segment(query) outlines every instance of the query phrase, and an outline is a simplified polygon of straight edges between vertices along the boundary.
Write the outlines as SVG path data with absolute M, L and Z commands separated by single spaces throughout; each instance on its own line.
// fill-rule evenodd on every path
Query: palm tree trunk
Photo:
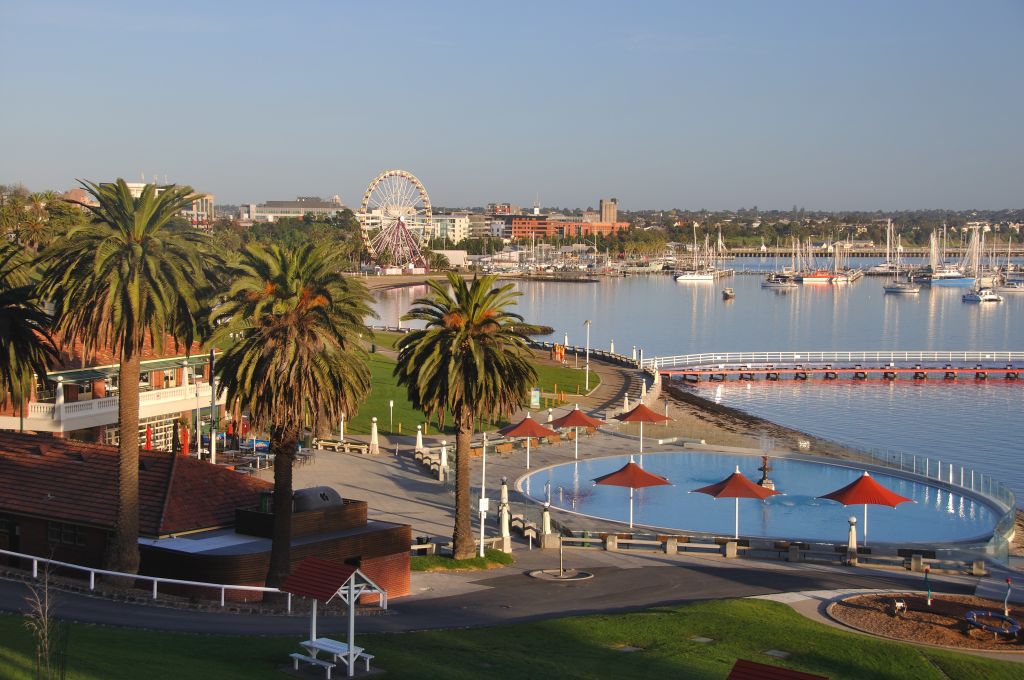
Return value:
M 293 466 L 297 449 L 299 428 L 293 424 L 285 427 L 273 428 L 271 432 L 271 449 L 275 455 L 274 464 L 274 511 L 271 555 L 266 584 L 273 587 L 279 586 L 290 573 L 291 568 L 292 508 L 293 484 Z
M 138 539 L 139 535 L 139 401 L 140 354 L 131 350 L 125 350 L 122 354 L 119 372 L 119 447 L 117 479 L 118 497 L 113 539 L 107 545 L 106 566 L 110 570 L 128 573 L 137 573 L 139 565 Z
M 473 414 L 469 406 L 461 405 L 455 417 L 457 426 L 456 437 L 455 522 L 453 540 L 454 559 L 468 559 L 474 557 L 475 551 L 472 532 L 471 519 L 470 474 L 471 437 L 473 432 Z

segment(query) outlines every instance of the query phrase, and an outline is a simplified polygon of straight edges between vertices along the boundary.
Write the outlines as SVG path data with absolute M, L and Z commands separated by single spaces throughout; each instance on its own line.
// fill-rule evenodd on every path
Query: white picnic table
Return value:
M 367 672 L 373 656 L 365 653 L 363 648 L 356 646 L 349 647 L 347 643 L 324 637 L 319 637 L 313 640 L 306 640 L 300 643 L 315 658 L 318 652 L 324 652 L 331 655 L 334 662 L 340 661 L 351 669 L 351 664 L 361 658 L 365 660 Z

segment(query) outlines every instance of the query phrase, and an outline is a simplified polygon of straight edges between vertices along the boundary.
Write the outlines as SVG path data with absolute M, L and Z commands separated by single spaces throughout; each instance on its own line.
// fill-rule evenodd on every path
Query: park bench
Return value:
M 289 654 L 293 661 L 293 667 L 297 672 L 299 662 L 301 662 L 325 668 L 327 680 L 330 680 L 332 671 L 337 664 L 323 659 L 319 659 L 308 655 L 296 652 Z

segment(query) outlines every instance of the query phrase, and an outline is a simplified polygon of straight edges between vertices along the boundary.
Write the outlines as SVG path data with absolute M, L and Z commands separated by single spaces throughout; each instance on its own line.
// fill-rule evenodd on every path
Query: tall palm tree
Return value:
M 189 329 L 194 329 L 199 305 L 195 291 L 205 285 L 207 269 L 215 260 L 205 252 L 207 239 L 203 233 L 173 222 L 172 218 L 191 205 L 193 190 L 188 187 L 146 185 L 140 196 L 134 197 L 123 179 L 111 183 L 82 182 L 82 186 L 94 197 L 97 206 L 86 206 L 93 218 L 89 224 L 73 229 L 67 236 L 44 252 L 42 290 L 55 304 L 56 328 L 66 340 L 80 339 L 88 357 L 97 347 L 108 347 L 120 357 L 118 501 L 113 540 L 108 544 L 106 563 L 111 570 L 134 573 L 138 567 L 139 490 L 138 485 L 139 455 L 139 383 L 141 354 L 147 339 L 158 353 L 162 351 L 166 334 L 189 339 Z
M 45 378 L 49 362 L 59 357 L 49 332 L 51 318 L 38 304 L 37 295 L 29 270 L 29 263 L 22 254 L 20 246 L 10 243 L 3 243 L 0 247 L 0 394 L 0 398 L 10 401 L 14 407 L 20 409 L 29 396 L 36 377 Z
M 450 272 L 446 283 L 431 280 L 429 296 L 417 300 L 403 319 L 425 321 L 426 327 L 412 332 L 401 338 L 395 372 L 399 384 L 406 386 L 412 405 L 431 416 L 452 413 L 456 429 L 456 512 L 453 541 L 455 559 L 472 558 L 474 547 L 471 528 L 469 464 L 471 439 L 476 416 L 492 418 L 511 415 L 520 406 L 529 386 L 535 383 L 537 376 L 529 360 L 526 342 L 513 328 L 524 319 L 509 310 L 519 293 L 513 292 L 511 284 L 497 287 L 495 276 L 487 276 L 468 282 Z
M 351 415 L 370 390 L 370 376 L 365 352 L 356 339 L 364 330 L 364 319 L 371 314 L 368 292 L 361 281 L 341 275 L 341 257 L 334 247 L 308 245 L 295 249 L 255 245 L 246 247 L 226 301 L 215 313 L 220 324 L 209 342 L 226 347 L 216 367 L 221 389 L 227 392 L 228 403 L 247 411 L 254 423 L 269 430 L 274 462 L 274 510 L 272 548 L 266 584 L 277 587 L 290 572 L 292 473 L 305 411 L 335 421 L 344 413 Z

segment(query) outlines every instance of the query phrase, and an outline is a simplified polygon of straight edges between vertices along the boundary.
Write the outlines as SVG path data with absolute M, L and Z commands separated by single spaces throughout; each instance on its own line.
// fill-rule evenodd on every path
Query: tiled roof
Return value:
M 117 449 L 110 446 L 78 442 L 73 440 L 0 432 L 0 511 L 112 529 L 116 510 Z M 234 524 L 234 509 L 257 507 L 259 492 L 272 489 L 272 484 L 200 461 L 160 452 L 140 452 L 140 535 L 155 537 Z

